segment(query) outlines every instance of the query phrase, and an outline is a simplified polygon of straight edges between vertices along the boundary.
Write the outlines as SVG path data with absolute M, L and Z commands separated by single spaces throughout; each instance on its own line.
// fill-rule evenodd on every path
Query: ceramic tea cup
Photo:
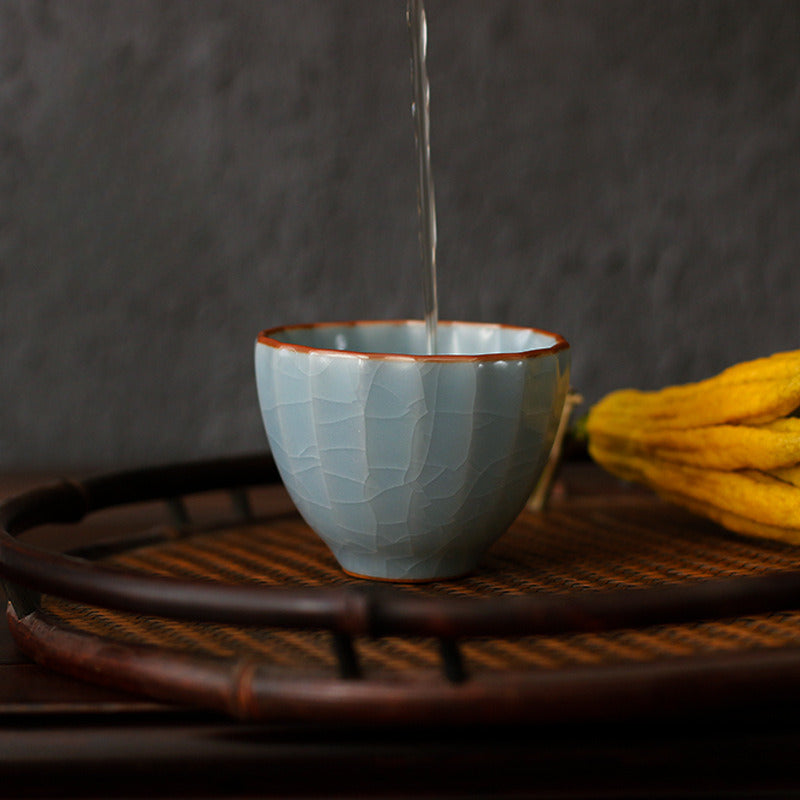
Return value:
M 488 547 L 508 528 L 525 504 L 547 460 L 569 386 L 570 349 L 561 336 L 533 329 L 481 323 L 439 322 L 437 355 L 426 355 L 426 330 L 421 321 L 379 321 L 318 324 L 268 329 L 258 336 L 254 351 L 258 395 L 269 444 L 285 486 L 304 519 L 328 545 L 344 571 L 357 576 L 400 581 L 432 580 L 459 576 L 474 570 Z

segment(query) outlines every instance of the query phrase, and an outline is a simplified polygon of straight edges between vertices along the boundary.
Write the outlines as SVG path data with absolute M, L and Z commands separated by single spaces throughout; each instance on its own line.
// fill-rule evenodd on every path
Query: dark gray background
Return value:
M 0 1 L 0 468 L 94 468 L 258 450 L 264 447 L 252 373 L 253 338 L 266 325 L 327 319 L 422 316 L 407 43 L 404 0 Z M 439 291 L 442 317 L 529 324 L 563 333 L 574 346 L 573 384 L 591 401 L 619 385 L 650 387 L 702 377 L 739 360 L 799 346 L 800 144 L 800 3 L 784 1 L 428 0 L 433 162 L 439 215 Z

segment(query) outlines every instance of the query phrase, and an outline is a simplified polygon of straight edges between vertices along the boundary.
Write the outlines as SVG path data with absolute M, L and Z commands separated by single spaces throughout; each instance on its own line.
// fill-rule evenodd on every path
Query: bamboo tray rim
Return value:
M 728 702 L 759 686 L 758 698 L 800 696 L 800 648 L 788 647 L 772 652 L 721 653 L 652 663 L 570 668 L 537 673 L 522 671 L 495 679 L 467 675 L 457 642 L 470 636 L 515 636 L 603 630 L 762 613 L 795 607 L 800 593 L 800 572 L 791 569 L 762 575 L 719 578 L 669 586 L 482 598 L 412 596 L 381 584 L 305 589 L 219 584 L 128 573 L 83 559 L 34 547 L 17 539 L 25 531 L 49 522 L 78 522 L 89 513 L 114 506 L 204 492 L 277 483 L 279 478 L 270 455 L 256 455 L 109 473 L 80 481 L 67 480 L 18 495 L 0 505 L 0 575 L 9 585 L 9 623 L 19 646 L 36 660 L 77 676 L 126 688 L 163 698 L 214 707 L 243 718 L 366 719 L 373 722 L 417 720 L 440 716 L 462 721 L 492 721 L 572 715 L 668 712 L 683 705 Z M 329 631 L 339 666 L 334 676 L 281 675 L 259 663 L 202 658 L 115 642 L 115 661 L 98 668 L 106 639 L 61 628 L 38 607 L 39 593 L 124 611 L 183 620 Z M 382 681 L 362 676 L 353 644 L 354 636 L 428 635 L 439 639 L 443 666 L 437 678 Z M 710 679 L 716 683 L 714 693 L 703 688 Z

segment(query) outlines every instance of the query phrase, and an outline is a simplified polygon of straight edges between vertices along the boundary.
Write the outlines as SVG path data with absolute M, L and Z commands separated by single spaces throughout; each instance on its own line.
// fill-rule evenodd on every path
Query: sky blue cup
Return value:
M 526 504 L 549 454 L 569 386 L 570 350 L 562 336 L 534 329 L 479 323 L 439 322 L 437 355 L 426 355 L 426 329 L 422 321 L 382 321 L 320 324 L 275 328 L 260 333 L 254 351 L 258 395 L 269 444 L 285 485 L 302 516 L 330 548 L 343 570 L 355 576 L 398 581 L 421 581 L 456 577 L 475 570 L 487 548 L 507 529 Z

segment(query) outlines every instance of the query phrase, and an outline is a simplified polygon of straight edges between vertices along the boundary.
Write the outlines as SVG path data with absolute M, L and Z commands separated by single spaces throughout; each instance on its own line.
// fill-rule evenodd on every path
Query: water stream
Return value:
M 437 351 L 438 307 L 436 272 L 436 216 L 430 154 L 430 90 L 426 64 L 427 48 L 427 26 L 423 0 L 408 0 L 407 17 L 411 43 L 411 64 L 413 96 L 412 113 L 414 125 L 418 166 L 417 182 L 418 188 L 418 208 L 420 223 L 420 237 L 427 352 L 434 355 Z

